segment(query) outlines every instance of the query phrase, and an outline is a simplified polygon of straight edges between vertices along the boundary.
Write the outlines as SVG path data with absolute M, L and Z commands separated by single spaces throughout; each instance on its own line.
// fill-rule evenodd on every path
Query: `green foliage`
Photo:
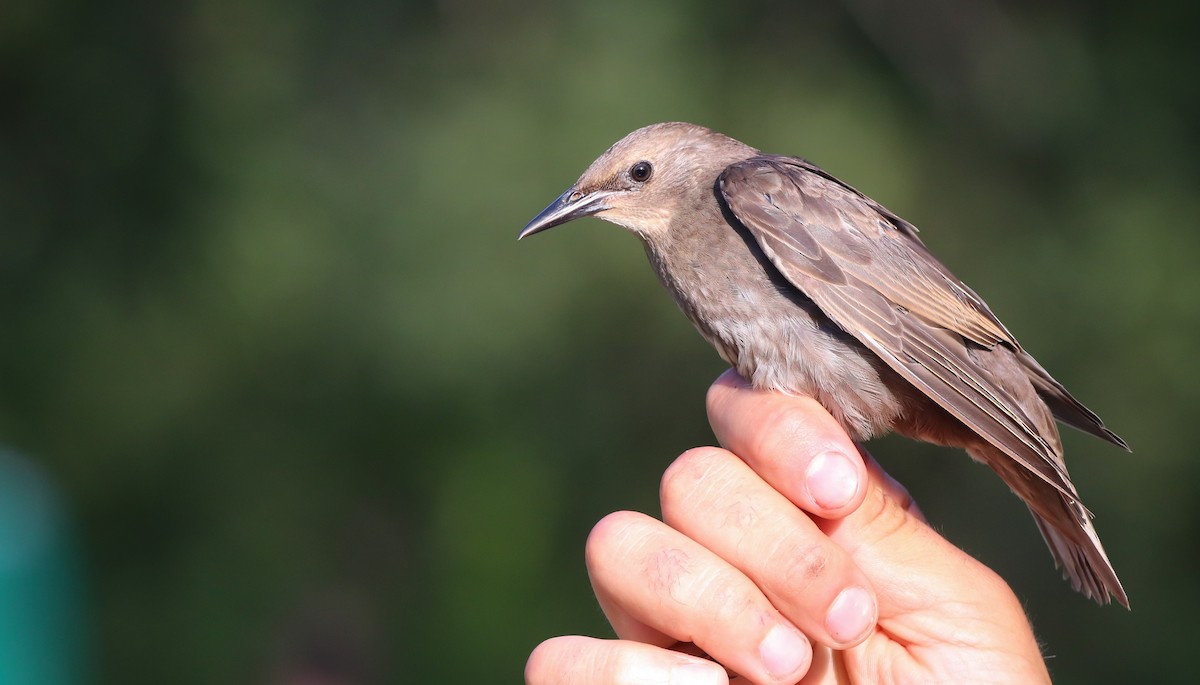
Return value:
M 1131 457 L 1077 435 L 1065 436 L 1073 470 L 1135 609 L 1095 608 L 1059 580 L 1028 516 L 997 480 L 959 454 L 888 439 L 873 448 L 950 538 L 998 569 L 1027 601 L 1059 683 L 1178 681 L 1193 671 L 1186 647 L 1197 606 L 1196 460 L 1198 391 L 1200 152 L 1195 5 L 1116 3 L 991 7 L 969 2 L 952 17 L 910 2 L 905 17 L 880 16 L 873 3 L 477 3 L 473 2 L 225 3 L 17 3 L 0 11 L 0 291 L 0 441 L 38 458 L 63 489 L 82 539 L 99 681 L 130 683 L 249 681 L 324 669 L 352 682 L 514 682 L 533 644 L 557 632 L 605 633 L 582 567 L 582 543 L 592 523 L 618 507 L 655 511 L 658 473 L 683 449 L 709 441 L 702 392 L 723 367 L 659 289 L 633 238 L 591 221 L 517 245 L 515 232 L 609 144 L 637 126 L 667 119 L 705 124 L 769 151 L 805 155 L 919 225 L 929 246 L 980 292 L 1033 353 L 1135 447 Z

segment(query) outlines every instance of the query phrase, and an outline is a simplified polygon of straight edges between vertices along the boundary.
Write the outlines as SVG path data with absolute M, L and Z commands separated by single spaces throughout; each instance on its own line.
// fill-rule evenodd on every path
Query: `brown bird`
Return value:
M 1128 450 L 1128 445 L 1035 362 L 977 295 L 935 258 L 918 238 L 915 227 L 866 196 L 804 159 L 767 154 L 709 129 L 686 123 L 662 123 L 634 131 L 597 158 L 574 184 L 521 231 L 520 238 L 590 215 L 625 227 L 640 238 L 660 279 L 698 331 L 755 387 L 816 398 L 857 441 L 892 430 L 914 439 L 964 448 L 973 458 L 990 466 L 1029 507 L 1056 561 L 1077 590 L 1102 604 L 1113 598 L 1128 608 L 1128 600 L 1066 469 L 1055 419 Z

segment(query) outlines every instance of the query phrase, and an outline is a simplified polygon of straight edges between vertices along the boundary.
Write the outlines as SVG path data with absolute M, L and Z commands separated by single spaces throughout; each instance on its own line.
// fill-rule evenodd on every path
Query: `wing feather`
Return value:
M 1003 343 L 1023 355 L 1017 342 L 977 296 L 935 259 L 915 236 L 916 229 L 854 190 L 809 164 L 793 158 L 760 156 L 729 166 L 717 182 L 726 205 L 784 277 L 816 303 L 829 318 L 881 357 L 889 366 L 997 448 L 1071 500 L 1079 500 L 1059 456 L 1008 392 L 994 383 L 967 354 L 967 344 L 987 349 Z

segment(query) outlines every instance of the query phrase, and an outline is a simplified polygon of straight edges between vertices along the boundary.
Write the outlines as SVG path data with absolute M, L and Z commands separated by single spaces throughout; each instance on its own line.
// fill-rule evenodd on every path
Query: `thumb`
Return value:
M 946 602 L 961 602 L 964 596 L 987 602 L 985 595 L 996 593 L 998 599 L 1012 594 L 1003 580 L 990 569 L 951 543 L 931 528 L 905 488 L 883 470 L 877 461 L 860 447 L 859 451 L 867 467 L 867 487 L 862 504 L 846 517 L 835 520 L 818 521 L 818 525 L 836 543 L 850 554 L 859 568 L 871 578 L 878 595 L 880 617 L 904 615 Z

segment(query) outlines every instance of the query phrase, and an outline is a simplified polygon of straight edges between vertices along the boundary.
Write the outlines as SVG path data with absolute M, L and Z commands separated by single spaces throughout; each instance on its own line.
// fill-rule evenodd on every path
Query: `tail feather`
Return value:
M 1070 492 L 1065 494 L 1030 474 L 1006 454 L 990 445 L 977 445 L 967 449 L 973 457 L 991 467 L 1029 508 L 1059 568 L 1077 591 L 1101 604 L 1106 604 L 1114 599 L 1124 607 L 1129 608 L 1128 598 L 1106 554 L 1091 520 L 1091 516 L 1068 481 Z
M 1035 520 L 1055 560 L 1056 566 L 1063 569 L 1064 577 L 1070 580 L 1075 589 L 1100 604 L 1108 604 L 1112 598 L 1127 609 L 1130 605 L 1126 594 L 1116 574 L 1090 521 L 1082 511 L 1076 511 L 1075 515 L 1082 523 L 1077 530 L 1085 535 L 1085 541 L 1076 542 L 1030 508 Z

